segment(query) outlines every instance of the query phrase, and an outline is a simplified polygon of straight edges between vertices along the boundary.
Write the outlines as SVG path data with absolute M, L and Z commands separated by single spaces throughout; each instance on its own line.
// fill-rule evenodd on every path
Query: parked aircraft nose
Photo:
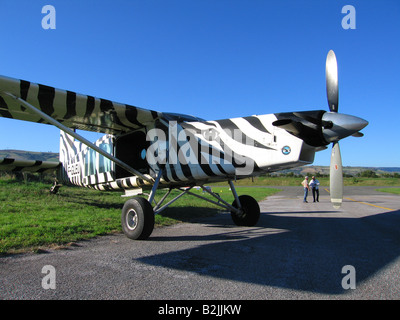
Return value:
M 334 112 L 326 112 L 323 116 L 321 120 L 332 123 L 332 126 L 325 126 L 323 129 L 323 133 L 324 137 L 327 142 L 332 142 L 337 141 L 351 135 L 358 136 L 362 136 L 362 133 L 358 132 L 368 125 L 368 121 L 358 117 Z

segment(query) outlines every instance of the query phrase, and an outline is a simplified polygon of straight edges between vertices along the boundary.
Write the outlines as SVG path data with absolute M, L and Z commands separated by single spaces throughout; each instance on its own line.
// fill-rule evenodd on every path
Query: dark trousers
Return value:
M 312 188 L 313 200 L 314 202 L 317 201 L 319 202 L 319 189 L 315 188 Z

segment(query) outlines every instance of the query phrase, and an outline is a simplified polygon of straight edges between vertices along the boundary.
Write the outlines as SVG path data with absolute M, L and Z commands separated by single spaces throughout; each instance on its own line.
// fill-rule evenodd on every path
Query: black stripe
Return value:
M 263 132 L 270 133 L 264 126 L 261 122 L 260 119 L 254 116 L 249 116 L 251 117 L 246 117 L 242 118 L 245 119 L 250 124 L 257 129 Z
M 127 126 L 122 123 L 118 117 L 114 106 L 112 101 L 104 99 L 100 99 L 100 107 L 101 111 L 105 114 L 107 114 L 107 117 L 100 117 L 101 124 L 104 126 L 110 126 L 113 124 L 124 127 L 129 129 L 131 128 Z
M 93 112 L 93 111 L 95 107 L 95 98 L 92 96 L 87 96 L 86 111 L 84 117 L 90 117 Z
M 193 179 L 193 175 L 190 168 L 188 161 L 190 159 L 187 159 L 186 154 L 183 154 L 187 163 L 185 164 L 181 163 L 181 162 L 179 159 L 179 155 L 181 151 L 181 147 L 186 144 L 189 143 L 189 150 L 188 148 L 187 152 L 189 151 L 191 155 L 195 153 L 193 152 L 195 151 L 191 146 L 189 141 L 181 142 L 181 140 L 179 144 L 178 142 L 177 160 L 181 167 L 182 174 L 187 178 L 190 180 Z M 194 136 L 190 136 L 190 139 L 195 139 L 192 141 L 196 141 L 196 140 Z M 190 163 L 192 165 L 198 166 L 195 164 Z M 195 159 L 197 155 L 194 155 Z M 198 159 L 195 160 L 198 162 Z
M 216 125 L 215 124 L 208 121 L 202 121 L 201 123 L 205 124 L 209 126 L 215 127 L 216 129 Z M 221 120 L 223 122 L 226 120 Z M 218 121 L 217 121 L 218 123 L 220 122 Z
M 220 166 L 222 165 L 217 163 L 217 165 L 216 163 L 217 167 L 220 171 L 222 173 L 226 175 L 227 175 L 227 172 L 222 168 L 224 167 Z
M 24 80 L 20 80 L 20 95 L 21 99 L 25 100 L 26 102 L 28 93 L 30 86 L 30 82 Z
M 115 181 L 117 184 L 117 185 L 120 189 L 124 189 L 122 181 L 119 179 Z
M 74 116 L 76 116 L 76 94 L 75 92 L 67 91 L 67 96 L 66 101 L 67 111 L 63 118 L 66 119 L 68 119 Z
M 169 167 L 172 178 L 175 181 L 180 181 L 180 180 L 177 175 L 175 169 L 174 165 L 170 164 L 169 163 Z
M 0 116 L 8 118 L 13 118 L 11 114 L 8 110 L 8 106 L 3 98 L 0 95 Z M 1 109 L 2 108 L 4 109 Z
M 125 181 L 129 188 L 133 188 L 134 187 L 131 182 L 130 179 L 131 178 L 127 178 Z
M 190 180 L 192 180 L 194 178 L 189 165 L 186 164 L 186 165 L 181 164 L 181 168 L 182 172 L 185 177 L 186 178 Z M 196 166 L 198 165 L 196 164 L 195 164 Z
M 104 191 L 112 191 L 113 189 L 108 183 L 107 184 L 103 184 L 99 185 L 99 189 L 100 187 L 100 186 L 104 188 Z
M 253 143 L 253 146 L 259 148 L 270 150 L 276 150 L 274 149 L 266 146 L 260 142 L 256 140 L 251 138 L 245 134 L 243 130 L 241 130 L 234 122 L 229 119 L 225 119 L 223 120 L 217 120 L 216 122 L 220 124 L 221 128 L 227 133 L 230 138 L 239 143 L 247 145 L 249 143 Z M 263 124 L 260 124 L 262 123 L 256 124 L 256 121 L 252 120 L 249 121 L 249 117 L 243 118 L 248 121 L 250 125 L 257 127 L 254 125 L 258 126 Z M 264 129 L 264 133 L 266 131 L 265 127 Z M 222 139 L 219 140 L 222 142 Z
M 113 103 L 109 100 L 104 99 L 100 99 L 100 110 L 105 113 L 109 112 L 109 111 L 114 109 L 113 107 Z
M 144 125 L 137 120 L 137 116 L 138 112 L 137 113 L 137 108 L 129 105 L 126 105 L 125 114 L 126 119 L 130 122 L 139 126 L 143 126 Z
M 153 119 L 157 119 L 158 117 L 158 113 L 156 111 L 152 111 L 151 109 L 151 113 L 153 117 Z
M 21 99 L 25 100 L 26 102 L 30 86 L 30 82 L 24 80 L 20 80 L 20 95 Z M 20 106 L 21 110 L 24 112 L 26 109 L 26 107 L 21 105 Z
M 55 89 L 52 87 L 47 86 L 39 84 L 38 87 L 39 85 L 38 99 L 41 110 L 47 114 L 48 115 L 52 115 L 54 111 L 53 103 L 55 95 Z
M 164 181 L 168 183 L 169 181 L 170 183 L 170 181 L 167 174 L 166 170 L 163 170 L 162 177 L 164 180 Z
M 101 126 L 106 127 L 111 125 L 111 123 L 116 123 L 117 121 L 113 118 L 111 114 L 114 109 L 113 104 L 110 100 L 102 99 L 100 99 L 100 108 L 101 112 L 105 115 L 108 115 L 105 117 L 103 116 L 99 117 L 100 123 L 101 121 Z
M 216 175 L 211 169 L 209 165 L 209 159 L 206 159 L 201 153 L 202 149 L 202 145 L 206 144 L 207 147 L 209 147 L 209 144 L 201 140 L 198 140 L 198 159 L 200 167 L 206 175 L 211 176 L 216 176 Z M 208 157 L 210 157 L 210 154 L 208 154 Z
M 11 164 L 16 160 L 14 159 L 8 158 L 4 158 L 2 162 L 0 163 L 3 164 L 7 164 L 5 165 Z

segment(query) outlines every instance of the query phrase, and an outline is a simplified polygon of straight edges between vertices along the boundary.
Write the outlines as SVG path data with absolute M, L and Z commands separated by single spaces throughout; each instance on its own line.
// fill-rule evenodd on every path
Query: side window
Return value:
M 94 175 L 96 172 L 95 168 L 96 162 L 96 152 L 93 150 L 89 148 L 88 147 L 85 156 L 85 176 Z
M 99 173 L 110 172 L 112 167 L 112 163 L 111 160 L 110 160 L 99 154 L 98 153 L 99 159 Z M 107 143 L 104 143 L 104 142 L 99 145 L 99 148 L 110 154 L 112 154 L 112 145 Z

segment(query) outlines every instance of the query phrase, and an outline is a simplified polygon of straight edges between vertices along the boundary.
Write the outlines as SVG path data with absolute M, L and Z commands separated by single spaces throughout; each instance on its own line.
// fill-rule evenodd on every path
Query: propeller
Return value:
M 338 142 L 334 142 L 332 148 L 330 168 L 330 192 L 331 202 L 334 208 L 338 209 L 341 207 L 343 195 L 343 173 L 341 156 L 339 144 Z
M 336 56 L 333 50 L 330 50 L 327 55 L 326 62 L 326 89 L 329 112 L 324 111 L 283 113 L 277 115 L 278 120 L 274 121 L 272 125 L 283 129 L 301 139 L 309 145 L 320 148 L 332 142 L 332 149 L 330 167 L 330 187 L 331 201 L 335 209 L 341 207 L 343 195 L 343 171 L 339 143 L 340 140 L 349 136 L 360 137 L 364 135 L 359 131 L 368 125 L 368 121 L 355 116 L 338 113 L 339 98 L 338 77 L 338 69 Z
M 332 147 L 330 167 L 330 192 L 331 200 L 333 207 L 337 209 L 341 207 L 343 196 L 343 173 L 341 156 L 340 149 L 338 141 L 334 141 Z M 326 80 L 327 98 L 330 112 L 338 113 L 338 70 L 336 56 L 333 50 L 330 50 L 327 56 L 326 63 Z
M 338 112 L 338 72 L 336 56 L 333 50 L 330 50 L 327 56 L 326 63 L 326 82 L 327 96 L 329 108 L 331 112 Z

